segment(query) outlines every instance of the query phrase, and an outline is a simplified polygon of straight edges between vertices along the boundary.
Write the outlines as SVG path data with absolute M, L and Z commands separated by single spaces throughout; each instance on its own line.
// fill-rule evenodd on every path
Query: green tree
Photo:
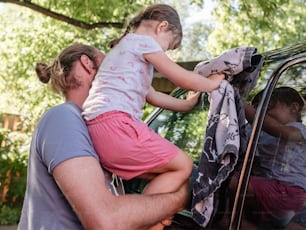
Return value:
M 107 42 L 115 37 L 119 36 L 120 30 L 116 30 L 112 28 L 107 28 L 87 30 L 64 23 L 62 23 L 52 18 L 43 16 L 28 9 L 8 4 L 5 8 L 0 16 L 1 25 L 0 38 L 0 59 L 4 61 L 0 67 L 0 80 L 1 78 L 0 88 L 2 96 L 2 102 L 0 108 L 1 112 L 21 114 L 31 119 L 31 122 L 35 122 L 46 109 L 62 100 L 61 97 L 51 94 L 48 88 L 39 82 L 34 71 L 35 62 L 50 62 L 57 54 L 59 50 L 74 42 L 80 42 L 94 45 L 102 50 L 107 51 Z
M 107 51 L 107 42 L 122 33 L 122 29 L 106 24 L 102 23 L 103 27 L 94 27 L 90 30 L 79 26 L 74 26 L 68 23 L 64 23 L 52 17 L 47 17 L 30 9 L 12 4 L 6 4 L 0 3 L 0 59 L 2 63 L 0 66 L 0 90 L 1 94 L 0 113 L 11 113 L 21 115 L 22 121 L 26 128 L 25 133 L 15 132 L 8 130 L 0 130 L 0 144 L 2 144 L 2 140 L 6 140 L 6 145 L 1 147 L 0 156 L 0 196 L 2 199 L 0 201 L 0 224 L 9 224 L 16 223 L 19 217 L 25 188 L 27 159 L 32 128 L 45 110 L 59 103 L 63 100 L 60 96 L 50 93 L 49 87 L 39 82 L 34 71 L 35 62 L 50 62 L 60 50 L 72 43 L 79 42 L 93 45 L 102 50 Z M 53 1 L 49 8 L 53 10 L 55 6 L 59 8 L 61 13 L 66 14 L 70 17 L 76 11 L 77 19 L 81 21 L 87 17 L 91 20 L 90 23 L 95 23 L 94 16 L 90 14 L 86 16 L 80 6 L 69 8 L 68 5 L 72 2 L 65 1 L 65 6 L 63 1 Z M 109 18 L 116 18 L 116 14 L 118 14 L 118 21 L 122 21 L 123 16 L 115 12 L 111 15 L 111 11 L 107 10 Z M 120 10 L 119 6 L 113 10 L 115 11 Z M 97 7 L 97 2 L 96 4 L 91 7 Z M 127 7 L 128 11 L 133 9 Z M 97 18 L 98 22 L 102 19 Z
M 0 160 L 8 167 L 1 167 L 1 176 L 6 176 L 6 169 L 11 170 L 12 166 L 20 180 L 25 180 L 26 155 L 28 151 L 32 128 L 44 111 L 64 100 L 60 96 L 50 93 L 50 89 L 38 81 L 34 70 L 35 62 L 50 62 L 60 50 L 72 43 L 79 42 L 93 45 L 106 52 L 108 51 L 107 42 L 122 34 L 125 23 L 141 8 L 156 1 L 171 4 L 178 10 L 183 24 L 184 32 L 183 45 L 177 50 L 168 54 L 176 61 L 200 61 L 217 55 L 232 47 L 245 45 L 258 47 L 260 52 L 304 40 L 306 36 L 306 0 L 271 0 L 267 1 L 259 0 L 217 0 L 210 2 L 199 0 L 187 0 L 183 1 L 167 0 L 162 1 L 146 0 L 105 0 L 95 1 L 65 0 L 61 1 L 55 0 L 0 0 L 0 90 L 1 94 L 0 113 L 9 113 L 20 114 L 27 127 L 25 137 L 18 134 L 1 130 L 0 139 L 9 137 L 10 143 L 9 147 L 1 149 Z M 193 154 L 198 149 L 202 147 L 197 144 L 185 142 L 185 135 L 200 136 L 194 130 L 198 123 L 191 121 L 186 124 L 179 121 L 164 135 L 175 138 L 171 141 L 182 143 L 182 147 Z M 202 12 L 209 4 L 213 4 L 215 8 L 213 21 L 199 21 L 189 24 L 185 19 L 197 12 Z M 13 199 L 21 200 L 24 187 L 24 183 L 18 181 L 14 191 L 19 191 L 12 194 Z M 145 116 L 153 108 L 146 106 Z M 206 115 L 196 121 L 205 122 Z M 0 216 L 2 211 L 8 209 L 1 207 Z M 181 115 L 189 118 L 188 114 Z M 175 133 L 179 135 L 171 135 Z
M 301 41 L 305 40 L 306 36 L 306 2 L 303 0 L 276 0 L 272 1 L 252 0 L 245 1 L 241 0 L 234 1 L 230 0 L 217 0 L 217 6 L 214 11 L 215 18 L 216 20 L 215 29 L 209 37 L 207 49 L 213 53 L 218 54 L 229 48 L 246 45 L 247 46 L 255 46 L 262 52 L 272 49 L 281 47 Z

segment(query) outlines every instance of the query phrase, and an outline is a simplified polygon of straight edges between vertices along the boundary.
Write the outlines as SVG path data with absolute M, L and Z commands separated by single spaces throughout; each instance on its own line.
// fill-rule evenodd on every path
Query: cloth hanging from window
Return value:
M 250 91 L 255 85 L 261 68 L 263 63 L 263 56 L 256 54 L 257 50 L 255 47 L 239 47 L 227 51 L 220 56 L 214 59 L 200 63 L 196 66 L 194 71 L 206 77 L 213 73 L 225 73 L 227 80 L 223 80 L 220 85 L 219 89 L 212 91 L 210 95 L 210 100 L 209 117 L 204 141 L 204 145 L 200 161 L 199 161 L 197 178 L 193 186 L 192 209 L 192 214 L 193 218 L 200 226 L 205 227 L 207 226 L 214 214 L 214 194 L 221 185 L 233 170 L 238 160 L 239 153 L 244 153 L 246 149 L 245 118 L 244 108 L 241 96 L 247 96 Z

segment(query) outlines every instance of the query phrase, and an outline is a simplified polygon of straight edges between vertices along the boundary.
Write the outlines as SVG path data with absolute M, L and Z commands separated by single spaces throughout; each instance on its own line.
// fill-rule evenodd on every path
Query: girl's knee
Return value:
M 186 177 L 189 177 L 191 175 L 193 168 L 194 167 L 192 158 L 190 158 L 187 154 L 182 151 L 180 153 L 180 160 L 179 158 L 180 164 L 180 171 L 182 171 Z
M 186 154 L 182 151 L 180 151 L 176 156 L 176 157 L 171 160 L 165 167 L 167 171 L 176 172 L 180 178 L 186 179 L 191 175 L 193 168 L 193 162 L 191 158 Z

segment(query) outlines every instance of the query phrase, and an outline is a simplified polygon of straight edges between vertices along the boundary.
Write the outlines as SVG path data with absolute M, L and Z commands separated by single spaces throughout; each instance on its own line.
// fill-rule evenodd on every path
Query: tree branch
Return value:
M 123 28 L 124 24 L 123 23 L 111 22 L 104 22 L 94 23 L 90 24 L 83 21 L 77 20 L 66 16 L 47 9 L 38 5 L 31 3 L 31 1 L 27 0 L 22 1 L 16 0 L 0 0 L 0 2 L 6 3 L 10 3 L 29 8 L 35 11 L 55 19 L 61 21 L 65 22 L 72 25 L 88 30 L 94 29 L 97 28 L 103 28 L 107 27 L 111 28 L 112 27 L 119 28 Z

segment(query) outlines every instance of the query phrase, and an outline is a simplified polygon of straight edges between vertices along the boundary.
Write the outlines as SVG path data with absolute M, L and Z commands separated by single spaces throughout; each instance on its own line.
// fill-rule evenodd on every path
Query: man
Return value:
M 38 124 L 33 135 L 29 156 L 27 188 L 20 222 L 18 226 L 18 230 L 47 229 L 84 229 L 129 230 L 146 229 L 167 218 L 184 207 L 186 201 L 182 198 L 187 196 L 188 190 L 186 185 L 178 191 L 171 193 L 148 195 L 136 195 L 114 196 L 109 190 L 105 184 L 104 174 L 101 168 L 98 157 L 94 150 L 85 124 L 81 114 L 81 107 L 88 94 L 93 79 L 105 55 L 93 47 L 80 44 L 74 44 L 63 50 L 50 66 L 43 64 L 38 64 L 36 70 L 40 80 L 46 83 L 50 80 L 52 86 L 55 91 L 64 95 L 66 102 L 52 108 L 45 113 Z

